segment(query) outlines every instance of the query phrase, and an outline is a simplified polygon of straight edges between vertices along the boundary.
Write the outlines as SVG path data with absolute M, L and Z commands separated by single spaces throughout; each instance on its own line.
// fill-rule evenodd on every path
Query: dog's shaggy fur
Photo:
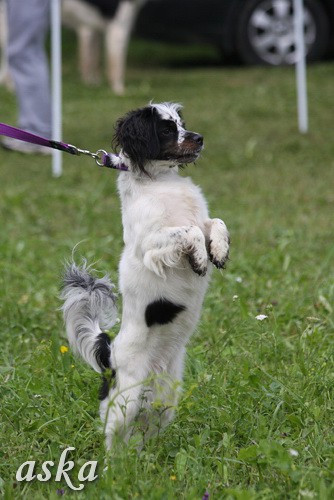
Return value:
M 126 441 L 133 431 L 134 423 L 140 426 L 146 438 L 155 433 L 171 420 L 179 396 L 186 345 L 198 322 L 213 263 L 217 268 L 223 268 L 228 257 L 229 247 L 229 236 L 224 222 L 219 219 L 210 219 L 206 202 L 200 189 L 190 179 L 179 176 L 178 166 L 196 161 L 203 147 L 203 136 L 185 129 L 178 103 L 153 104 L 129 113 L 116 124 L 115 139 L 120 148 L 119 161 L 128 166 L 130 171 L 119 173 L 118 185 L 121 201 L 125 245 L 119 268 L 120 288 L 123 300 L 123 312 L 120 330 L 113 343 L 103 330 L 112 326 L 116 319 L 115 299 L 109 278 L 96 279 L 92 276 L 86 266 L 77 267 L 74 263 L 67 268 L 62 296 L 64 300 L 63 310 L 70 344 L 95 370 L 105 375 L 101 393 L 100 416 L 105 423 L 107 448 L 111 447 L 114 434 L 118 431 Z

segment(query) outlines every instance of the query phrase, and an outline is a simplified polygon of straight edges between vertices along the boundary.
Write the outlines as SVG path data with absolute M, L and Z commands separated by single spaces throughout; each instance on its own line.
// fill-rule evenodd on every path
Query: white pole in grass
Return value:
M 308 109 L 307 94 L 306 71 L 306 55 L 304 35 L 304 9 L 303 0 L 293 0 L 294 10 L 294 26 L 296 50 L 296 54 L 297 58 L 296 63 L 296 80 L 297 92 L 298 114 L 298 121 L 299 131 L 302 133 L 308 133 Z
M 62 135 L 62 99 L 61 76 L 62 72 L 61 55 L 61 4 L 60 0 L 51 0 L 51 68 L 52 90 L 52 138 L 57 141 L 61 141 Z M 52 173 L 54 177 L 59 177 L 62 173 L 62 153 L 58 150 L 53 150 L 52 163 Z

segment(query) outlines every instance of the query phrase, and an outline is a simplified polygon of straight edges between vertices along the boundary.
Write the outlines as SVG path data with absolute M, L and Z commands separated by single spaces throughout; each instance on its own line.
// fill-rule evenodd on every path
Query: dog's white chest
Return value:
M 171 227 L 176 226 L 195 225 L 203 228 L 208 215 L 207 205 L 204 197 L 199 187 L 195 186 L 190 179 L 176 176 L 171 176 L 171 180 L 164 179 L 160 182 L 148 182 L 141 186 L 122 175 L 120 176 L 119 189 L 122 205 L 124 233 L 125 243 L 133 241 L 137 232 L 157 230 L 161 227 L 169 226 Z

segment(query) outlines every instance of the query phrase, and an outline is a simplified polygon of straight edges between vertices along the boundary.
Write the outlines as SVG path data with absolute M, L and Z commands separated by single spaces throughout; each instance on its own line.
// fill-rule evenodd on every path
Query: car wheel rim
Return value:
M 258 5 L 249 18 L 248 29 L 248 37 L 253 50 L 261 60 L 272 65 L 292 64 L 296 62 L 296 49 L 294 33 L 294 13 L 291 0 L 264 0 Z M 308 9 L 304 6 L 304 32 L 306 51 L 308 53 L 316 38 L 316 25 L 313 17 Z

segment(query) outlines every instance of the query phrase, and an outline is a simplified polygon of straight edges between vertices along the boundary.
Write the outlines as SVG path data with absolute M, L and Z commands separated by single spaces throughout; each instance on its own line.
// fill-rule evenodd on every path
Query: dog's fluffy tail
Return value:
M 89 272 L 89 266 L 84 262 L 80 267 L 73 263 L 68 264 L 65 269 L 61 299 L 65 301 L 62 307 L 67 334 L 72 349 L 81 355 L 83 359 L 99 373 L 111 367 L 110 354 L 110 337 L 102 330 L 111 328 L 116 322 L 117 312 L 115 301 L 115 296 L 112 291 L 114 287 L 108 276 L 98 279 Z

